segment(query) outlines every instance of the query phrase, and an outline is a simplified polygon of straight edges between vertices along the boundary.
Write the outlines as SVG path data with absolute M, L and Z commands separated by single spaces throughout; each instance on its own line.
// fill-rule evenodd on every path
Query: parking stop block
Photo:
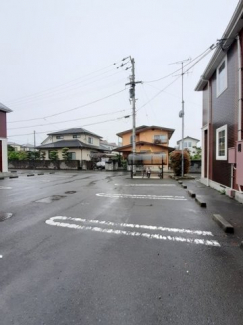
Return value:
M 218 214 L 214 214 L 212 218 L 213 218 L 213 220 L 225 231 L 223 232 L 230 233 L 234 233 L 234 227 L 220 215 Z

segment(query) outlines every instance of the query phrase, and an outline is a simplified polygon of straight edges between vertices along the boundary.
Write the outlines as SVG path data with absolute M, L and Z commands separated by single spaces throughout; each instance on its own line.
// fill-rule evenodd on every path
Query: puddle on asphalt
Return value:
M 43 203 L 51 203 L 55 201 L 57 201 L 67 196 L 59 195 L 54 195 L 46 198 L 44 198 L 36 201 L 34 202 Z
M 14 215 L 11 213 L 0 213 L 0 222 L 10 218 Z

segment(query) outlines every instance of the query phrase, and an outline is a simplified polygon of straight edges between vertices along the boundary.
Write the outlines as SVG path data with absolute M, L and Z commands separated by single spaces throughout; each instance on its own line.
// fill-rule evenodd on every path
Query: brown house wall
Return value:
M 235 146 L 235 142 L 237 139 L 237 134 L 238 124 L 237 120 L 238 110 L 238 67 L 237 48 L 237 44 L 235 41 L 228 52 L 227 57 L 228 85 L 226 90 L 217 98 L 216 95 L 216 71 L 211 80 L 212 90 L 212 111 L 211 144 L 210 142 L 211 150 L 211 160 L 212 164 L 211 177 L 212 180 L 226 186 L 230 186 L 231 180 L 231 167 L 227 160 L 216 160 L 216 129 L 223 126 L 227 124 L 228 128 L 228 148 Z
M 0 112 L 0 137 L 6 138 L 7 137 L 6 122 L 6 113 L 1 111 Z

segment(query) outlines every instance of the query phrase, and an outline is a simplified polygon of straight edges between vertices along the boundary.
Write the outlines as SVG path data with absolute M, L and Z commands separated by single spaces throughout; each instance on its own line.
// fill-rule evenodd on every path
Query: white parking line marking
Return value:
M 97 193 L 96 196 L 114 198 L 129 198 L 133 199 L 135 198 L 140 199 L 144 199 L 163 200 L 169 200 L 182 201 L 186 201 L 187 199 L 183 196 L 168 196 L 150 195 L 131 194 L 111 194 L 101 193 Z
M 3 255 L 0 255 L 0 259 L 3 258 Z
M 174 184 L 125 184 L 127 185 L 119 184 L 115 184 L 115 186 L 133 187 L 173 187 L 177 185 Z
M 9 190 L 13 188 L 11 187 L 6 187 L 0 186 L 0 190 L 2 189 L 5 190 Z
M 210 246 L 220 247 L 221 246 L 218 242 L 214 240 L 196 239 L 180 237 L 176 236 L 177 237 L 171 236 L 165 236 L 158 234 L 153 234 L 140 232 L 119 230 L 115 229 L 111 229 L 97 227 L 78 225 L 78 224 L 62 222 L 55 220 L 72 221 L 79 221 L 84 222 L 79 218 L 74 218 L 62 216 L 56 216 L 46 220 L 46 224 L 50 225 L 55 226 L 74 229 L 88 230 L 96 232 L 106 233 L 113 234 L 131 236 L 140 237 L 144 237 L 149 239 L 166 240 L 171 241 L 180 242 Z M 90 220 L 83 219 L 87 221 L 85 222 L 90 222 Z M 100 226 L 102 224 L 99 222 Z
M 94 220 L 90 219 L 77 218 L 65 217 L 66 219 L 64 220 L 71 220 L 81 222 L 93 223 L 95 224 L 119 227 L 136 228 L 161 231 L 174 232 L 192 234 L 207 236 L 213 236 L 212 232 L 209 231 L 193 230 L 186 229 L 172 228 L 158 226 L 144 225 L 134 224 L 122 223 L 118 223 L 107 221 Z M 55 217 L 51 219 L 53 220 L 61 218 L 59 217 Z

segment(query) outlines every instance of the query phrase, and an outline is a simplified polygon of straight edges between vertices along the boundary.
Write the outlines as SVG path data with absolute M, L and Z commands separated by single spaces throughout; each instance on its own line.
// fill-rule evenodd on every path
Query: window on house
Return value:
M 64 137 L 60 135 L 56 136 L 56 139 L 63 139 Z
M 219 66 L 217 69 L 217 98 L 227 87 L 227 56 Z
M 80 138 L 80 135 L 73 135 L 73 137 L 74 139 L 79 138 Z
M 219 160 L 227 160 L 227 125 L 224 125 L 216 130 L 216 159 Z
M 168 141 L 167 135 L 154 135 L 154 143 L 162 144 L 163 143 L 167 143 Z
M 88 142 L 89 144 L 93 144 L 93 138 L 92 137 L 88 137 Z
M 188 147 L 188 144 L 185 140 L 183 143 L 183 147 L 186 148 Z
M 76 152 L 68 152 L 68 156 L 69 160 L 76 160 Z
M 192 146 L 192 142 L 188 142 L 188 148 L 191 148 Z

